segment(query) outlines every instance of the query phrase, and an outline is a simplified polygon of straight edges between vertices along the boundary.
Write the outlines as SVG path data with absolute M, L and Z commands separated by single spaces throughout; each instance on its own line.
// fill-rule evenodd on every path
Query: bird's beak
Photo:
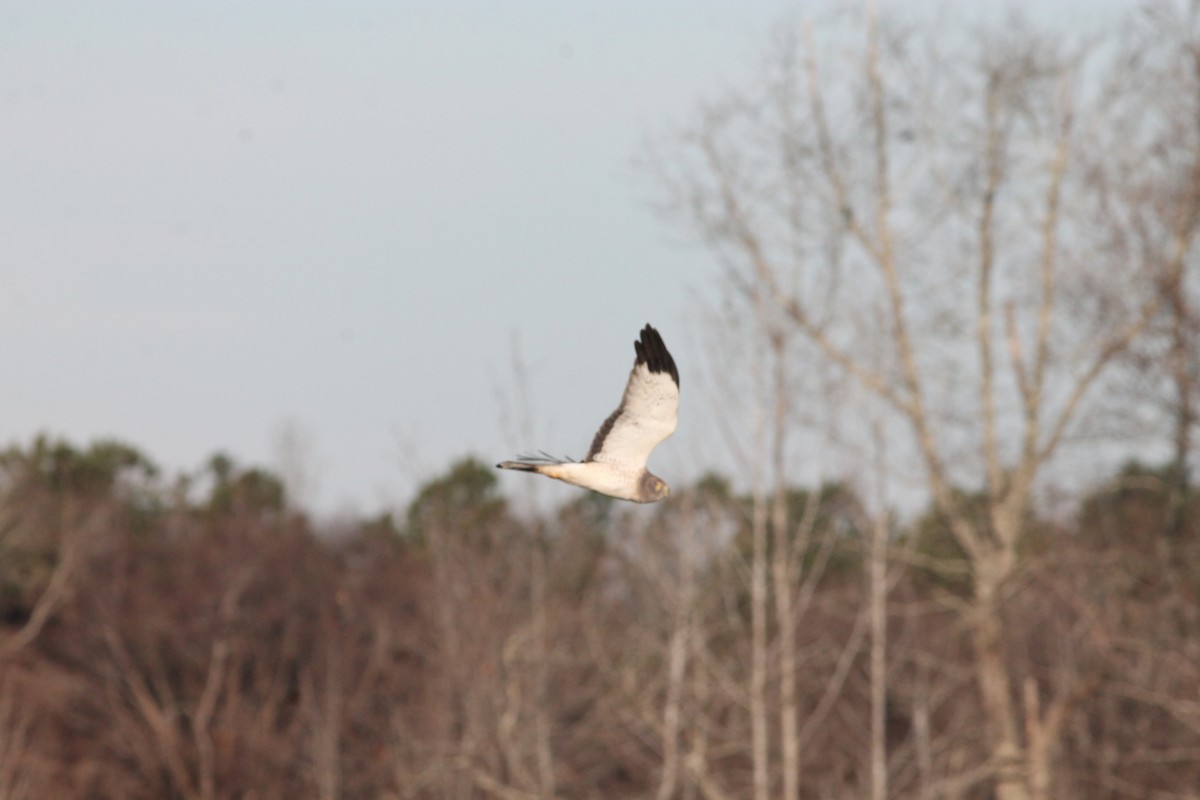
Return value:
M 668 497 L 670 496 L 670 489 L 669 485 L 664 487 L 665 491 L 665 496 Z

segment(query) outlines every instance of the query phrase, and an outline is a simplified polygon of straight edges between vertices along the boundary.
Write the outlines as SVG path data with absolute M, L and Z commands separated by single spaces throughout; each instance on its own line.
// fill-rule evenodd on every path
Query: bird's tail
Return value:
M 496 468 L 531 472 L 544 473 L 544 468 L 570 463 L 575 463 L 573 459 L 567 458 L 556 458 L 544 452 L 534 455 L 519 455 L 516 460 L 503 461 L 497 464 Z
M 538 472 L 540 467 L 546 465 L 542 464 L 531 463 L 524 461 L 502 461 L 495 466 L 500 469 L 507 469 L 532 472 Z

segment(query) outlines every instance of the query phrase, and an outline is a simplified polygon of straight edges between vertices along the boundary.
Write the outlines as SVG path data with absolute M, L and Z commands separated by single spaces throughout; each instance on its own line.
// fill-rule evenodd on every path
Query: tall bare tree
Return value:
M 1113 202 L 1123 212 L 1111 231 L 1112 247 L 1143 263 L 1148 279 L 1160 295 L 1160 309 L 1147 335 L 1123 359 L 1132 369 L 1133 397 L 1166 421 L 1165 429 L 1171 452 L 1172 530 L 1177 538 L 1185 525 L 1183 514 L 1191 484 L 1196 432 L 1200 419 L 1200 262 L 1196 245 L 1200 224 L 1200 2 L 1150 4 L 1127 29 L 1115 56 L 1124 67 L 1112 77 L 1111 94 L 1136 92 L 1143 102 L 1124 106 L 1118 130 L 1105 155 L 1112 161 L 1120 195 Z M 1127 141 L 1139 142 L 1138 148 L 1124 145 Z
M 744 293 L 766 298 L 799 335 L 887 411 L 893 451 L 906 451 L 968 566 L 970 595 L 961 612 L 972 642 L 975 683 L 987 726 L 989 760 L 974 774 L 991 781 L 1000 800 L 1047 797 L 1048 777 L 1038 774 L 1057 742 L 1064 709 L 1076 700 L 1070 687 L 1023 709 L 1039 718 L 1023 721 L 1019 678 L 1006 659 L 1005 604 L 1021 566 L 1019 553 L 1039 478 L 1074 435 L 1086 431 L 1097 385 L 1162 308 L 1162 297 L 1139 264 L 1113 251 L 1106 233 L 1113 167 L 1099 151 L 1133 94 L 1113 97 L 1126 84 L 1107 82 L 1108 93 L 1093 90 L 1092 72 L 1117 67 L 1084 47 L 1041 36 L 1017 21 L 970 36 L 906 28 L 869 14 L 857 24 L 779 38 L 762 85 L 706 106 L 659 173 L 685 221 L 714 249 Z M 1167 261 L 1161 280 L 1177 281 L 1180 262 Z

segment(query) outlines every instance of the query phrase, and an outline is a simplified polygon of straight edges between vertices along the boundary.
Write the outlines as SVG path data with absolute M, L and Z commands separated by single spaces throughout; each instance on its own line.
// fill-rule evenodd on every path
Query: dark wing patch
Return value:
M 624 408 L 623 402 L 615 411 L 611 413 L 598 430 L 583 461 L 588 462 L 592 461 L 595 455 L 601 451 L 605 440 L 612 429 L 614 424 L 622 413 Z
M 667 349 L 659 332 L 647 323 L 640 333 L 640 341 L 635 341 L 634 345 L 637 356 L 635 366 L 645 363 L 649 369 L 651 373 L 668 373 L 678 388 L 680 384 L 679 375 L 673 358 Z

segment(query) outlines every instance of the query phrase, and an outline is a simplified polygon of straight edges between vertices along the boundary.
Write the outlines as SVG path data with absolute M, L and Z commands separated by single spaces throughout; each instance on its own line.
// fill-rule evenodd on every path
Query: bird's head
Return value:
M 641 502 L 655 502 L 669 497 L 670 493 L 670 488 L 664 481 L 648 472 L 643 475 L 641 483 Z

